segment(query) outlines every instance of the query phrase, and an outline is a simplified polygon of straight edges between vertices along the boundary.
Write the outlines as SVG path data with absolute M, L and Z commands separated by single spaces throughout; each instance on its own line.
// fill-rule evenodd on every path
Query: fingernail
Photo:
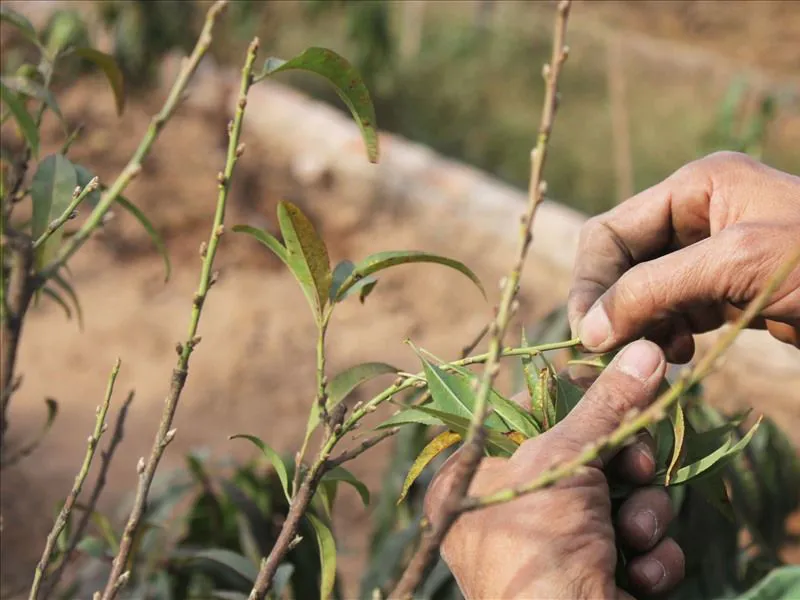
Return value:
M 666 576 L 666 570 L 663 564 L 659 561 L 655 559 L 644 560 L 640 565 L 638 569 L 642 578 L 643 578 L 651 589 L 657 588 L 657 587 Z
M 618 357 L 617 366 L 619 370 L 626 373 L 631 376 L 644 382 L 650 378 L 659 366 L 661 362 L 661 356 L 655 345 L 644 341 L 638 341 L 629 345 Z
M 581 342 L 588 348 L 598 348 L 611 337 L 612 332 L 610 322 L 602 304 L 598 304 L 590 310 L 581 322 L 579 328 Z
M 639 529 L 643 540 L 649 545 L 658 534 L 658 523 L 654 512 L 650 510 L 642 510 L 634 515 L 632 518 L 632 523 L 635 528 Z
M 652 451 L 648 445 L 642 442 L 638 442 L 636 449 L 643 469 L 645 469 L 649 472 L 655 472 L 655 458 Z

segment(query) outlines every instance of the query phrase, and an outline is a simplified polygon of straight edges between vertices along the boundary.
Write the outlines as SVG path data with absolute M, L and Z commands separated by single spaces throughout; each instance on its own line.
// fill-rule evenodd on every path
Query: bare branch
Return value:
M 344 463 L 354 459 L 369 449 L 380 443 L 382 441 L 396 434 L 400 430 L 397 428 L 393 428 L 371 437 L 364 440 L 356 447 L 350 450 L 342 452 L 338 457 L 328 460 L 326 464 L 327 469 L 331 469 Z

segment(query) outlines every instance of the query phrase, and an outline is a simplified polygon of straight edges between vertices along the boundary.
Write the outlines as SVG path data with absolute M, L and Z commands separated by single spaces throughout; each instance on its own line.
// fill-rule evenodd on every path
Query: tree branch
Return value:
M 134 503 L 121 539 L 119 551 L 112 564 L 112 568 L 101 600 L 112 600 L 124 584 L 121 580 L 132 550 L 134 536 L 144 514 L 148 493 L 162 455 L 175 434 L 172 424 L 188 373 L 189 360 L 194 348 L 200 341 L 197 332 L 205 300 L 214 279 L 212 270 L 220 238 L 224 231 L 224 219 L 231 179 L 236 164 L 245 147 L 239 143 L 249 87 L 252 83 L 252 71 L 258 48 L 258 37 L 250 44 L 243 70 L 235 115 L 229 131 L 229 140 L 225 170 L 218 175 L 219 189 L 214 220 L 208 243 L 205 247 L 199 285 L 192 302 L 192 309 L 186 342 L 179 346 L 179 358 L 173 371 L 169 393 L 166 399 L 157 433 L 147 462 L 140 460 L 139 479 Z M 216 16 L 210 11 L 199 45 L 210 43 L 210 30 Z
M 517 294 L 522 271 L 532 239 L 531 229 L 536 211 L 544 196 L 546 185 L 542 178 L 548 147 L 558 103 L 558 77 L 569 52 L 564 43 L 569 12 L 571 5 L 570 0 L 563 0 L 558 4 L 550 65 L 545 65 L 542 73 L 545 80 L 545 96 L 536 146 L 531 153 L 532 164 L 527 209 L 521 220 L 519 253 L 511 271 L 505 282 L 500 303 L 494 320 L 489 327 L 490 336 L 488 358 L 476 397 L 473 416 L 461 453 L 453 467 L 458 475 L 455 479 L 456 483 L 442 508 L 442 517 L 435 527 L 425 526 L 419 547 L 390 597 L 395 598 L 406 598 L 412 595 L 447 533 L 459 514 L 462 501 L 466 495 L 483 454 L 484 437 L 483 424 L 488 414 L 488 398 L 498 371 L 504 336 L 516 305 L 515 299 Z

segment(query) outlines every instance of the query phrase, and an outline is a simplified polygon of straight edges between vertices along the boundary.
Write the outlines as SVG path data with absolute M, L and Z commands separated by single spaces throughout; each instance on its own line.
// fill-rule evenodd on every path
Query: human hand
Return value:
M 709 331 L 736 317 L 737 313 L 762 290 L 772 273 L 800 247 L 800 178 L 766 166 L 740 153 L 719 152 L 688 164 L 662 182 L 642 192 L 604 214 L 590 219 L 582 229 L 568 306 L 570 324 L 588 350 L 604 353 L 642 335 L 662 345 L 670 362 L 687 362 L 695 352 L 691 334 Z M 751 327 L 767 328 L 774 337 L 800 347 L 800 267 L 789 276 Z
M 467 599 L 619 599 L 631 597 L 615 586 L 616 559 L 616 535 L 637 555 L 627 564 L 627 572 L 632 586 L 643 593 L 659 593 L 674 587 L 684 576 L 684 555 L 675 541 L 663 536 L 673 516 L 669 497 L 664 489 L 641 487 L 624 501 L 613 523 L 607 473 L 634 484 L 645 484 L 653 479 L 655 468 L 652 449 L 641 439 L 614 456 L 605 456 L 587 468 L 586 472 L 565 480 L 548 489 L 536 491 L 507 503 L 463 514 L 455 521 L 440 550 Z M 585 446 L 612 432 L 632 409 L 642 409 L 653 401 L 667 366 L 663 354 L 654 343 L 638 340 L 622 351 L 602 373 L 572 412 L 552 429 L 522 444 L 511 458 L 483 458 L 469 490 L 470 495 L 478 496 L 529 482 L 554 464 L 574 458 Z M 439 471 L 425 498 L 425 515 L 436 524 L 453 482 L 453 455 Z

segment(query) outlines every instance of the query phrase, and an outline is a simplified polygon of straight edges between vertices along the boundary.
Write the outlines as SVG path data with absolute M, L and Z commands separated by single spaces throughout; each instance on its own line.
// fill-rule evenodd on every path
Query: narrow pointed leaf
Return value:
M 125 103 L 124 80 L 123 74 L 116 61 L 112 56 L 92 48 L 87 47 L 75 48 L 75 54 L 80 57 L 91 62 L 102 70 L 111 87 L 114 96 L 117 113 L 119 115 L 123 114 Z
M 415 410 L 427 413 L 436 418 L 445 426 L 464 437 L 470 426 L 470 419 L 453 414 L 445 412 L 424 405 L 415 407 Z M 503 456 L 511 456 L 518 446 L 514 441 L 505 436 L 503 432 L 486 427 L 486 432 L 487 436 L 486 443 L 487 449 L 496 455 Z
M 263 454 L 270 462 L 273 466 L 279 478 L 283 490 L 287 500 L 291 501 L 289 493 L 289 479 L 286 467 L 281 457 L 271 448 L 256 436 L 245 434 L 237 434 L 229 437 L 229 440 L 238 439 L 244 439 L 248 440 L 259 448 Z
M 361 278 L 366 277 L 380 271 L 399 265 L 417 263 L 427 263 L 440 264 L 455 269 L 470 279 L 478 287 L 485 298 L 485 291 L 478 277 L 464 264 L 456 260 L 422 251 L 388 251 L 372 255 L 357 264 L 353 274 L 340 288 L 337 297 L 341 298 L 345 292 Z
M 59 106 L 55 98 L 50 90 L 38 82 L 22 75 L 11 75 L 0 77 L 0 81 L 10 89 L 15 91 L 18 94 L 24 95 L 38 100 L 44 103 L 58 118 L 63 124 L 64 118 Z
M 212 548 L 188 552 L 186 558 L 192 562 L 207 563 L 214 563 L 235 574 L 251 584 L 255 581 L 258 571 L 254 565 L 245 557 L 235 552 L 222 548 Z
M 378 283 L 377 279 L 371 277 L 367 277 L 359 281 L 355 286 L 351 287 L 348 293 L 357 290 L 359 291 L 359 300 L 362 305 Z M 345 294 L 346 297 L 349 294 Z
M 376 430 L 399 426 L 414 424 L 419 424 L 429 426 L 435 426 L 441 424 L 440 420 L 432 415 L 412 407 L 409 407 L 393 415 L 386 420 L 375 427 Z
M 327 249 L 311 223 L 298 207 L 291 203 L 283 201 L 278 206 L 278 218 L 287 253 L 289 266 L 301 286 L 318 320 L 327 303 L 332 277 Z
M 80 303 L 74 288 L 64 279 L 60 273 L 57 273 L 51 278 L 67 295 L 72 302 L 75 309 L 79 329 L 83 330 L 83 315 Z
M 15 27 L 28 39 L 38 45 L 39 45 L 38 37 L 34 28 L 30 21 L 26 17 L 10 8 L 3 3 L 0 7 L 0 21 L 6 22 Z
M 40 145 L 39 132 L 34 120 L 28 112 L 23 101 L 19 96 L 0 81 L 0 100 L 7 106 L 14 117 L 25 140 L 30 148 L 34 158 L 38 158 Z
M 314 73 L 323 77 L 331 83 L 339 96 L 347 106 L 360 128 L 370 162 L 377 163 L 379 156 L 379 143 L 376 126 L 375 110 L 368 90 L 357 71 L 346 59 L 329 49 L 314 47 L 307 49 L 297 56 L 287 61 L 275 58 L 268 58 L 256 81 L 280 72 L 297 69 Z
M 800 598 L 800 565 L 786 565 L 772 570 L 769 574 L 741 595 L 736 597 L 735 600 L 788 600 Z
M 347 483 L 355 489 L 361 498 L 365 506 L 368 506 L 370 502 L 370 494 L 368 489 L 364 483 L 357 478 L 349 471 L 341 466 L 338 466 L 325 474 L 322 481 L 338 481 Z
M 321 600 L 327 600 L 331 597 L 334 587 L 336 575 L 336 552 L 335 541 L 331 532 L 327 525 L 310 513 L 306 513 L 306 517 L 311 524 L 315 532 L 320 555 L 321 574 L 320 597 Z
M 349 260 L 343 260 L 337 264 L 333 270 L 331 285 L 329 292 L 329 299 L 331 302 L 335 302 L 337 293 L 343 282 L 351 275 L 355 268 L 355 266 L 353 262 Z
M 32 228 L 32 239 L 37 239 L 46 231 L 50 223 L 62 215 L 69 205 L 77 184 L 77 174 L 72 163 L 60 154 L 50 154 L 39 163 L 31 185 L 31 196 L 33 201 Z M 37 250 L 37 267 L 41 267 L 51 259 L 60 245 L 63 237 L 63 226 L 52 234 L 44 245 Z
M 413 483 L 424 469 L 436 456 L 462 439 L 458 433 L 446 431 L 435 437 L 428 443 L 417 457 L 411 467 L 404 481 L 397 504 L 401 503 L 407 495 L 408 491 Z
M 42 291 L 44 295 L 50 298 L 60 306 L 64 311 L 67 317 L 70 321 L 72 317 L 72 313 L 69 307 L 62 297 L 50 287 L 44 287 Z
M 247 234 L 256 239 L 269 249 L 288 267 L 290 266 L 286 248 L 272 235 L 262 230 L 246 225 L 237 225 L 232 228 L 234 232 Z
M 670 411 L 669 418 L 673 431 L 673 447 L 670 462 L 666 472 L 665 485 L 669 485 L 676 473 L 681 463 L 685 450 L 684 446 L 685 430 L 685 421 L 683 409 L 680 402 L 675 402 L 672 410 Z
M 577 405 L 584 395 L 584 390 L 567 379 L 561 377 L 555 376 L 556 391 L 557 395 L 555 405 L 555 421 L 557 423 L 564 419 Z
M 165 281 L 169 280 L 171 273 L 171 264 L 168 252 L 164 242 L 162 238 L 153 225 L 140 209 L 134 204 L 122 196 L 118 196 L 116 202 L 137 219 L 149 236 L 161 255 L 165 265 Z
M 685 483 L 701 476 L 708 476 L 720 470 L 746 447 L 758 428 L 761 422 L 761 417 L 741 440 L 734 444 L 729 440 L 714 452 L 695 462 L 679 469 L 671 480 L 670 485 L 676 485 Z
M 398 369 L 385 363 L 372 362 L 359 364 L 342 371 L 333 378 L 328 385 L 328 400 L 326 406 L 329 411 L 342 401 L 354 390 L 363 383 L 381 375 L 398 373 Z M 319 405 L 315 402 L 310 409 L 305 439 L 308 440 L 313 432 L 319 424 Z

